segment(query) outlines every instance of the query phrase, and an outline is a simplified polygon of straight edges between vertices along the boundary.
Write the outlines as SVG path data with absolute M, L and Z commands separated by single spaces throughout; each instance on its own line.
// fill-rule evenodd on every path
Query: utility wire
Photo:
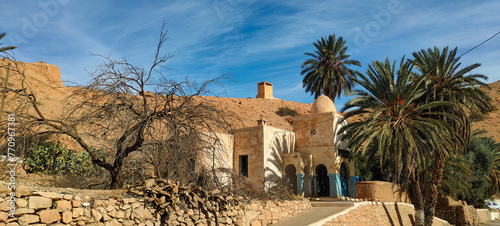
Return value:
M 481 43 L 470 49 L 464 53 L 459 56 L 459 58 L 473 50 L 487 42 L 499 34 L 500 34 L 500 32 L 498 32 L 492 36 Z
M 459 58 L 475 49 L 492 39 L 499 34 L 500 34 L 500 32 L 497 32 L 497 33 L 493 35 L 481 43 L 477 45 L 460 55 Z M 297 128 L 294 128 L 293 131 L 294 132 L 298 130 L 304 129 L 307 128 L 314 126 L 318 124 L 324 123 L 326 122 L 335 120 L 335 118 L 331 119 L 329 119 L 322 121 L 309 125 Z

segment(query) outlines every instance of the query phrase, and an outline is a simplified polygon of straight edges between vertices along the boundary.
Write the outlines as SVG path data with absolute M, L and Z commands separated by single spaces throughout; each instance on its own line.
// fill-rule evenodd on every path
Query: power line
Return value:
M 466 54 L 480 46 L 487 42 L 499 34 L 500 34 L 500 32 L 498 32 L 492 36 L 481 43 L 470 49 L 464 53 L 459 56 L 460 57 L 461 57 Z

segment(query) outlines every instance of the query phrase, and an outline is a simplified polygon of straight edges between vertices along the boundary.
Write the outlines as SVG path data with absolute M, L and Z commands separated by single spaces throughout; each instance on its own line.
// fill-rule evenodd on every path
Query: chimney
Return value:
M 267 124 L 267 120 L 265 120 L 261 118 L 260 120 L 257 120 L 257 124 L 260 126 L 268 125 Z

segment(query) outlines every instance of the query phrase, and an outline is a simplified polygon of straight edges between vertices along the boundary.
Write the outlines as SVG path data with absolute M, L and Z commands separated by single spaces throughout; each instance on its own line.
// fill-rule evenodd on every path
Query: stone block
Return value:
M 72 210 L 72 214 L 73 218 L 77 218 L 84 215 L 84 209 L 82 208 L 73 208 Z
M 62 218 L 61 217 L 59 213 L 56 209 L 46 209 L 48 210 L 43 210 L 38 213 L 40 220 L 41 223 L 50 224 L 54 222 L 58 221 Z
M 117 211 L 116 214 L 116 218 L 120 219 L 125 217 L 125 212 L 123 211 Z
M 16 197 L 18 198 L 27 196 L 32 194 L 33 192 L 34 191 L 30 188 L 26 186 L 21 186 L 23 185 L 16 187 Z
M 106 226 L 122 226 L 122 224 L 115 219 L 114 219 L 110 221 L 105 223 Z
M 55 200 L 61 200 L 63 196 L 61 194 L 53 192 L 33 192 L 34 195 L 36 195 L 48 198 Z
M 134 203 L 132 203 L 131 207 L 132 205 L 132 209 L 135 209 L 141 206 L 141 204 L 136 202 Z
M 116 218 L 117 211 L 115 210 L 111 210 L 113 211 L 109 211 L 108 214 L 110 217 L 115 218 Z
M 142 220 L 154 218 L 153 217 L 151 213 L 151 212 L 143 207 L 140 207 L 133 210 L 132 215 L 133 218 Z
M 112 212 L 111 211 L 115 210 L 115 207 L 113 205 L 109 205 L 106 207 L 106 211 L 108 212 Z
M 16 200 L 15 198 L 15 202 L 18 207 L 21 208 L 27 207 L 28 203 L 26 199 L 21 198 L 17 198 Z
M 7 200 L 0 203 L 0 211 L 9 211 L 8 207 L 12 206 L 12 205 L 14 205 L 15 208 L 15 203 L 13 204 L 12 203 L 11 201 Z
M 93 217 L 92 216 L 90 209 L 84 209 L 84 215 L 82 215 L 89 218 Z
M 3 222 L 7 220 L 8 218 L 8 213 L 6 212 L 0 212 L 0 222 Z
M 250 224 L 250 226 L 262 226 L 261 221 L 257 220 L 253 220 Z
M 114 205 L 118 203 L 119 202 L 115 199 L 109 198 L 108 201 L 108 205 Z
M 73 207 L 72 206 L 71 201 L 65 200 L 57 200 L 59 201 L 55 201 L 55 208 L 61 213 L 67 211 L 71 211 Z
M 37 210 L 44 209 L 52 207 L 52 199 L 50 198 L 38 196 L 30 196 L 29 199 L 29 208 L 32 209 Z
M 93 207 L 96 208 L 94 207 L 99 207 L 105 205 L 105 201 L 103 200 L 94 200 Z
M 91 211 L 93 219 L 95 220 L 93 221 L 100 221 L 102 218 L 102 214 L 98 211 L 94 209 L 91 210 Z
M 64 194 L 63 197 L 64 200 L 72 200 L 73 196 L 73 195 L 68 194 Z
M 17 217 L 18 216 L 26 214 L 31 214 L 35 212 L 34 209 L 24 208 L 18 208 L 20 209 L 16 209 L 14 215 L 15 216 Z
M 106 211 L 102 212 L 101 212 L 103 217 L 104 218 L 102 218 L 104 222 L 109 221 L 111 218 Z
M 73 208 L 77 208 L 82 206 L 82 202 L 77 200 L 73 200 L 71 201 L 72 205 Z
M 16 222 L 9 222 L 11 223 L 7 223 L 6 226 L 18 226 L 20 225 Z
M 132 213 L 131 209 L 128 209 L 124 211 L 125 217 L 123 218 L 127 219 L 131 219 L 131 213 Z
M 61 222 L 62 222 L 66 224 L 70 223 L 72 220 L 73 219 L 73 215 L 71 211 L 69 210 L 64 211 L 61 215 Z

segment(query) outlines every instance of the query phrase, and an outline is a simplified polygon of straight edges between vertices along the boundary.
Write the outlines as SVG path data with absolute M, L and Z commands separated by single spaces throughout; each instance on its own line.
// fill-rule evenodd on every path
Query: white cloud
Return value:
M 150 0 L 140 4 L 130 1 L 120 1 L 92 2 L 71 1 L 66 5 L 62 6 L 58 12 L 38 34 L 15 51 L 21 60 L 34 61 L 42 60 L 59 65 L 63 73 L 63 79 L 81 82 L 89 78 L 83 70 L 97 64 L 101 61 L 90 56 L 89 52 L 108 55 L 116 59 L 125 57 L 131 62 L 147 66 L 151 60 L 162 22 L 166 20 L 169 39 L 165 46 L 166 52 L 171 52 L 174 56 L 165 66 L 172 68 L 167 74 L 170 78 L 183 78 L 187 75 L 196 80 L 225 73 L 234 73 L 240 83 L 228 86 L 228 95 L 242 97 L 255 96 L 255 83 L 264 80 L 280 84 L 276 86 L 275 96 L 280 96 L 284 99 L 299 99 L 304 102 L 312 102 L 312 97 L 301 88 L 300 63 L 307 58 L 302 53 L 315 51 L 312 43 L 322 36 L 334 33 L 345 38 L 354 59 L 360 60 L 365 67 L 371 60 L 380 60 L 386 57 L 399 60 L 404 54 L 410 58 L 413 51 L 435 46 L 458 46 L 460 54 L 500 30 L 500 16 L 497 12 L 500 2 L 447 1 L 438 3 L 431 1 L 374 1 L 366 2 L 350 1 L 344 2 L 323 0 L 274 2 L 233 0 L 171 1 L 166 2 Z M 490 81 L 498 81 L 499 36 L 462 58 L 464 64 L 479 62 L 484 65 L 477 72 L 490 75 Z M 20 34 L 23 23 L 22 18 L 29 18 L 42 9 L 35 3 L 30 4 L 8 1 L 2 4 L 3 13 L 0 20 L 9 22 L 0 25 L 0 30 Z M 387 15 L 390 3 L 400 3 L 397 11 L 384 20 L 377 19 L 377 15 Z M 360 35 L 367 35 L 369 43 L 363 43 Z

